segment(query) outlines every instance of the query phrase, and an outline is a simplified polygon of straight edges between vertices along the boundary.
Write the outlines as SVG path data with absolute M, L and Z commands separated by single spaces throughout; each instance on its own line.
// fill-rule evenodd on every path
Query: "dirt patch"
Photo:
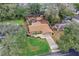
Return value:
M 28 45 L 31 51 L 35 51 L 39 50 L 39 47 L 37 46 L 32 46 L 29 42 Z
M 59 31 L 53 30 L 54 34 L 52 36 L 55 41 L 58 41 L 60 38 L 64 33 L 63 31 Z

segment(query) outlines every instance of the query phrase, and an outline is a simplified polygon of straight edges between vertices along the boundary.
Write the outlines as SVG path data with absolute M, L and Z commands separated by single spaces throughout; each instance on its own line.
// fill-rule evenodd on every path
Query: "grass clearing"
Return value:
M 28 55 L 26 56 L 39 55 L 44 54 L 49 52 L 50 48 L 46 40 L 44 38 L 44 40 L 39 38 L 27 37 L 29 38 L 25 40 L 27 40 L 27 43 L 26 48 L 27 46 L 26 50 L 22 50 L 25 51 L 26 51 L 26 53 L 24 52 L 18 53 L 21 55 Z

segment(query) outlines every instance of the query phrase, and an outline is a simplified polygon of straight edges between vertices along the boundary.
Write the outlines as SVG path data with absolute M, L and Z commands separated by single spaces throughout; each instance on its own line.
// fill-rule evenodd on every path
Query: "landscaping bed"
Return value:
M 53 30 L 54 34 L 52 36 L 55 41 L 58 41 L 63 34 L 64 36 L 64 32 L 63 31 L 59 31 Z

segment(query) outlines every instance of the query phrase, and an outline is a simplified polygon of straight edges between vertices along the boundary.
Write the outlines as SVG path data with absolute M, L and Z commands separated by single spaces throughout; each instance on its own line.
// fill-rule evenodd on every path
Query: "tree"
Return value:
M 21 4 L 21 6 L 18 4 L 0 4 L 0 21 L 12 20 L 16 20 L 17 18 L 21 18 L 22 16 L 22 18 L 26 16 L 27 13 L 28 15 L 28 11 L 26 6 L 22 6 Z
M 74 5 L 77 10 L 79 10 L 79 3 L 75 3 Z
M 14 19 L 16 15 L 15 10 L 17 4 L 0 4 L 0 21 L 9 20 L 13 20 Z
M 61 5 L 57 5 L 59 6 L 59 15 L 60 19 L 64 19 L 65 16 L 70 16 L 70 17 L 74 16 L 74 13 L 65 6 Z
M 27 7 L 26 6 L 22 6 L 18 5 L 16 7 L 15 14 L 16 12 L 16 17 L 19 18 L 24 18 L 28 13 L 29 15 L 29 11 Z
M 33 4 L 28 4 L 29 8 L 28 8 L 30 13 L 33 14 L 39 14 L 40 12 L 41 5 L 37 3 Z
M 54 25 L 55 23 L 59 23 L 61 19 L 60 18 L 58 14 L 59 12 L 57 5 L 58 4 L 46 4 L 47 8 L 46 6 L 45 12 L 45 16 L 51 25 Z
M 74 49 L 78 51 L 79 51 L 79 35 L 78 37 L 79 33 L 79 24 L 73 22 L 71 25 L 67 26 L 64 30 L 64 35 L 62 36 L 61 37 L 59 41 L 58 42 L 59 47 L 62 52 L 68 52 L 69 49 Z
M 22 49 L 26 49 L 27 45 L 27 35 L 26 31 L 22 28 L 20 28 L 17 34 L 13 35 L 11 34 L 7 35 L 6 39 L 2 40 L 2 44 L 1 44 L 3 48 L 1 50 L 0 48 L 1 54 L 1 55 L 5 55 L 9 56 L 16 55 L 20 55 L 20 52 L 24 52 L 23 51 Z M 16 35 L 17 35 L 17 36 L 16 37 Z M 24 50 L 25 51 L 27 50 Z
M 51 25 L 54 25 L 56 23 L 60 23 L 64 18 L 64 16 L 73 16 L 73 14 L 69 8 L 68 10 L 68 7 L 64 4 L 46 4 L 47 8 L 45 10 L 45 15 Z M 50 18 L 52 19 L 49 19 Z

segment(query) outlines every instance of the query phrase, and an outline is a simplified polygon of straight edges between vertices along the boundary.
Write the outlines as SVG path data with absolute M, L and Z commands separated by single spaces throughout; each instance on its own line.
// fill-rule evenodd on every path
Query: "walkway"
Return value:
M 52 52 L 58 52 L 59 50 L 58 51 L 58 46 L 55 42 L 53 38 L 52 38 L 50 34 L 46 34 L 43 36 L 45 36 L 48 43 Z
M 43 34 L 45 35 L 41 34 L 37 34 L 39 35 L 32 35 L 35 37 L 47 38 L 46 39 L 50 47 L 52 53 L 53 52 L 58 52 L 59 50 L 58 51 L 58 46 L 53 39 L 50 34 Z

